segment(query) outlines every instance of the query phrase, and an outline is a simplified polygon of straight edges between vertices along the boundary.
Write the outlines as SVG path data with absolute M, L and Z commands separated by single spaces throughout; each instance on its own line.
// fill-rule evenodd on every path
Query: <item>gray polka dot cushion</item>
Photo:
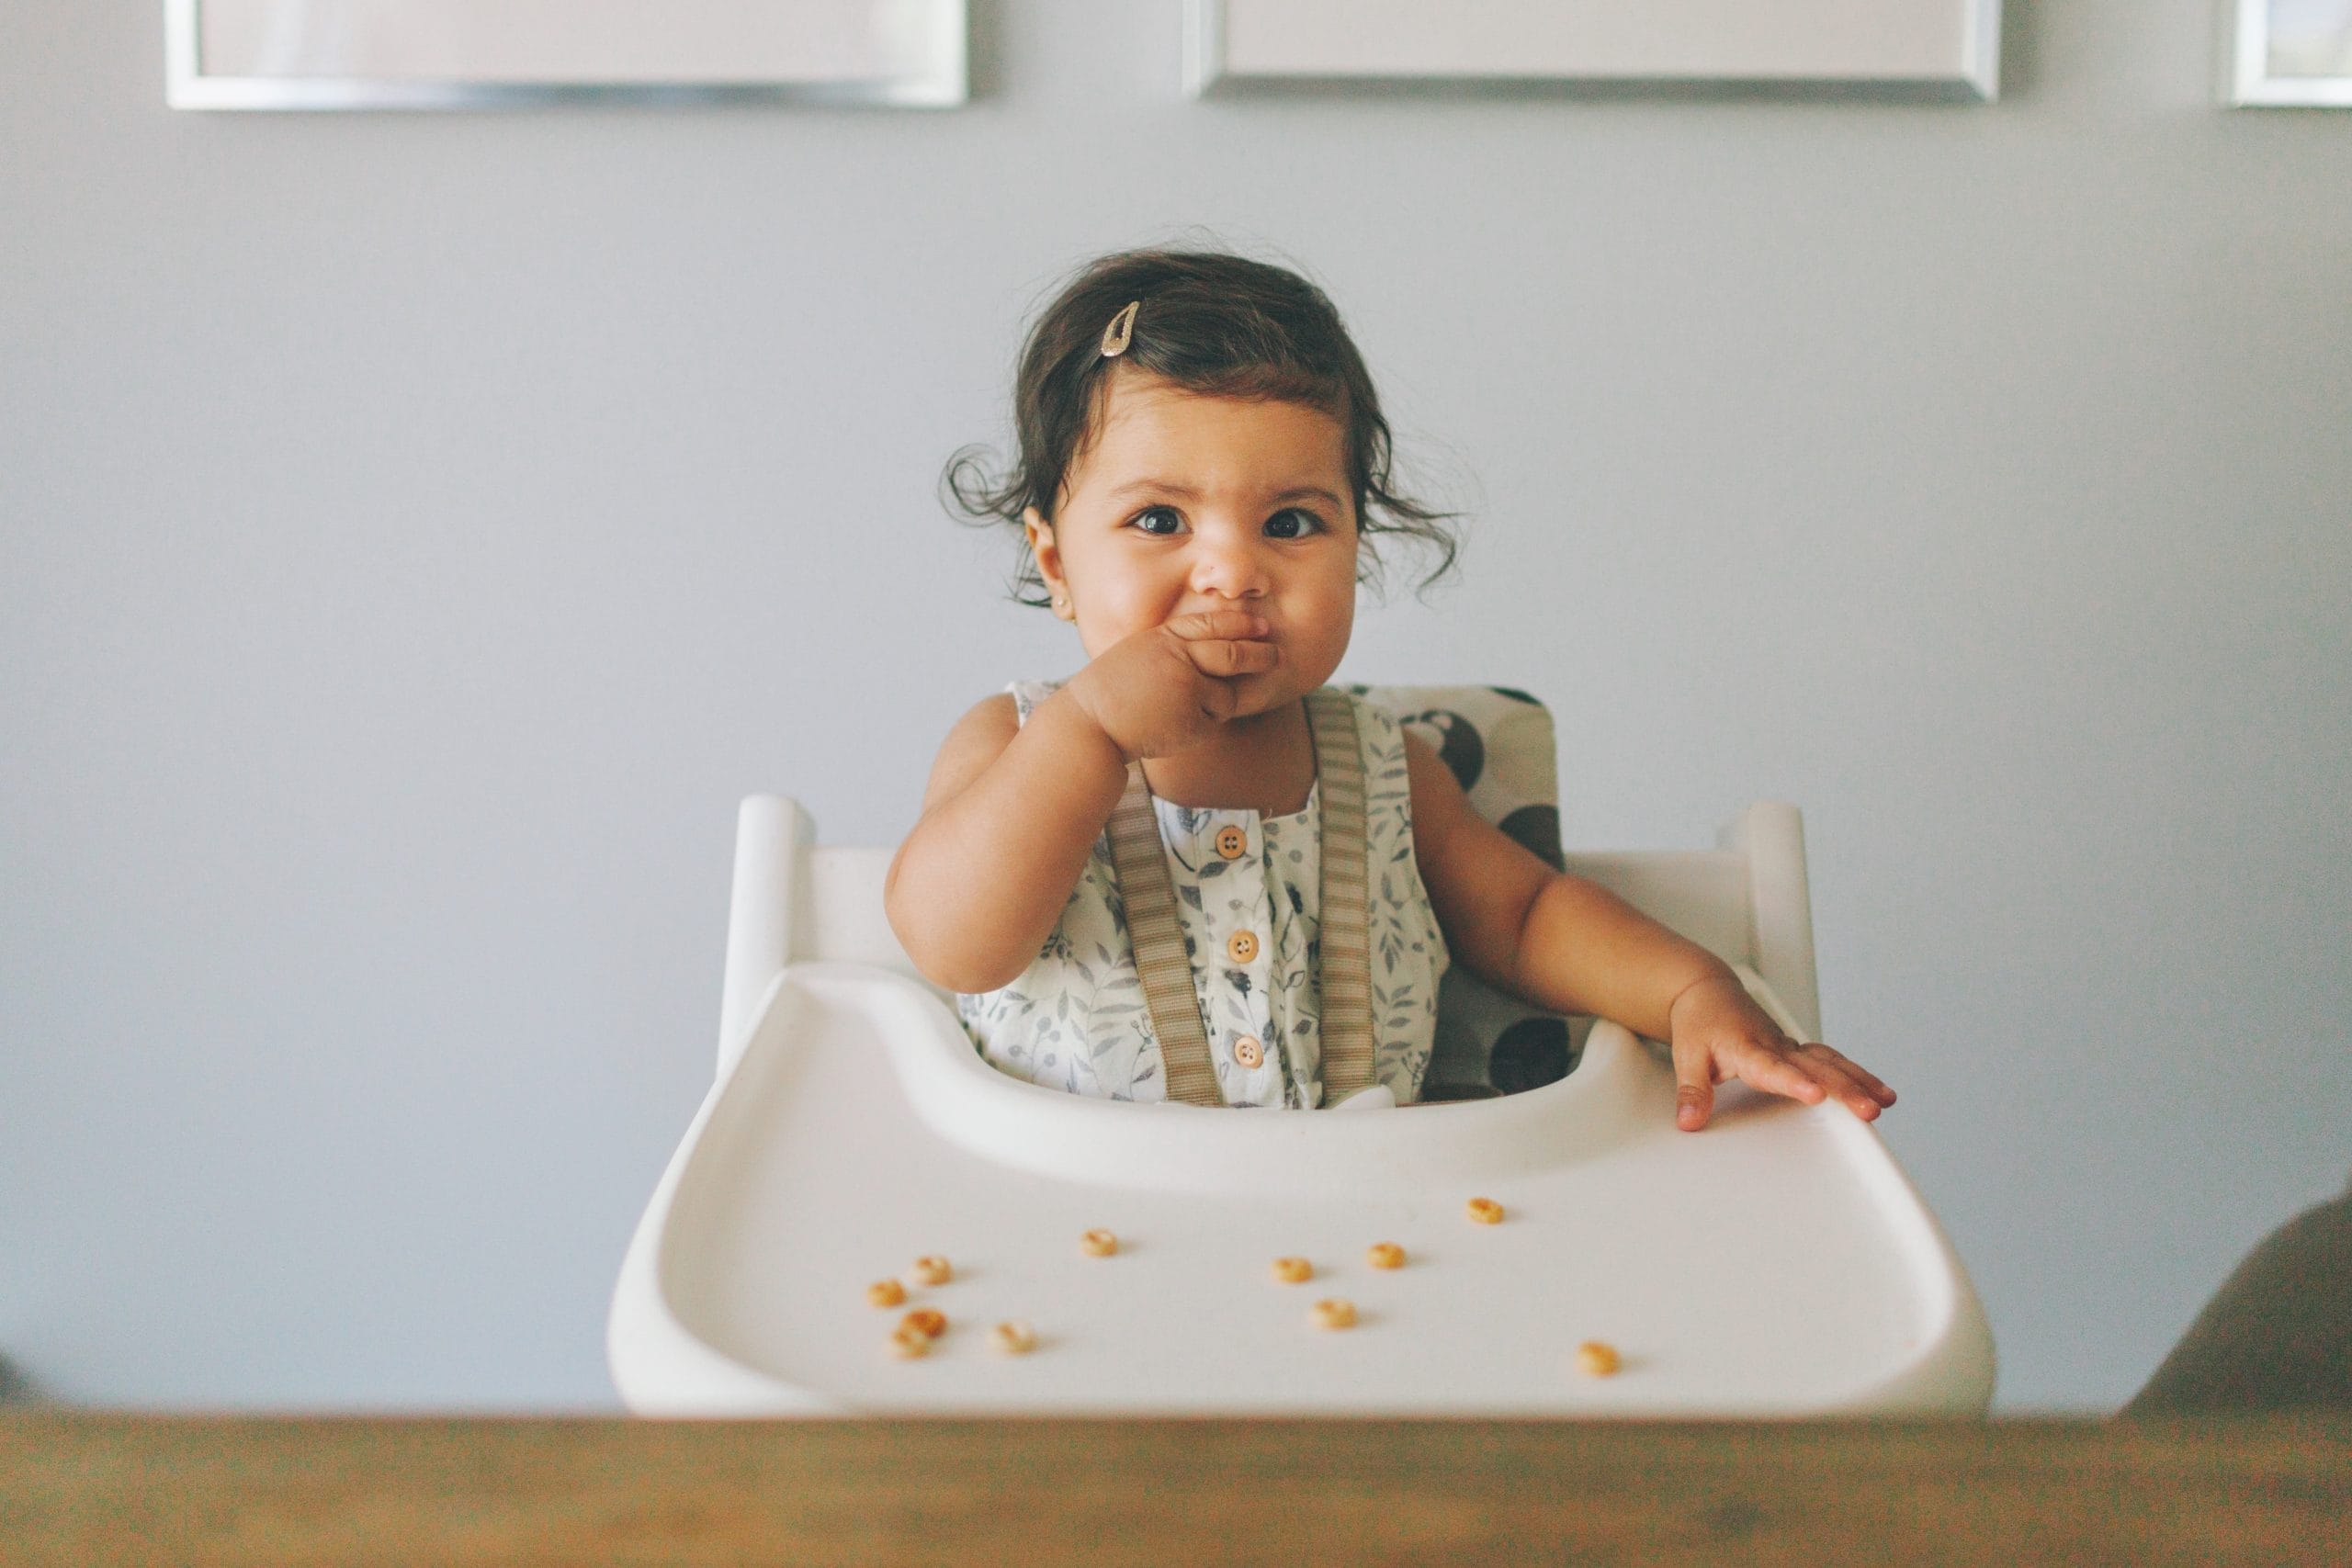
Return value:
M 1407 729 L 1431 747 L 1463 785 L 1474 808 L 1555 869 L 1562 868 L 1554 725 L 1546 709 L 1526 693 L 1499 687 L 1357 686 L 1346 688 L 1393 715 Z M 1489 987 L 1457 963 L 1442 979 L 1433 1054 L 1422 1094 L 1427 1100 L 1485 1098 L 1532 1089 L 1566 1077 L 1576 1066 L 1591 1021 L 1547 1012 Z

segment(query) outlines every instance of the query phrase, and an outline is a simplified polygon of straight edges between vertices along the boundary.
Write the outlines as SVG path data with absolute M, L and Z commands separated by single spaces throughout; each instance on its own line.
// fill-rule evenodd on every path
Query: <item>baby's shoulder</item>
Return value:
M 952 755 L 967 764 L 976 756 L 982 766 L 1005 750 L 1034 710 L 1061 687 L 1061 680 L 1019 681 L 978 701 L 956 723 L 943 744 L 940 760 L 944 764 Z
M 1019 720 L 1023 723 L 1035 709 L 1059 690 L 1064 683 L 1061 680 L 1026 680 L 1013 682 L 1006 690 L 1006 694 L 1014 706 Z
M 1386 739 L 1400 734 L 1402 728 L 1395 713 L 1381 704 L 1372 700 L 1363 690 L 1341 686 L 1331 688 L 1346 700 L 1353 711 L 1359 727 L 1366 732 Z
M 1352 711 L 1361 746 L 1369 770 L 1377 777 L 1391 773 L 1401 774 L 1406 763 L 1408 739 L 1412 739 L 1391 709 L 1368 698 L 1362 690 L 1340 686 L 1329 688 L 1343 697 Z
M 990 765 L 1010 745 L 1020 728 L 1020 718 L 1012 694 L 1000 692 L 979 701 L 958 720 L 943 741 L 934 761 L 923 805 L 926 811 L 940 801 L 956 795 L 971 779 Z
M 1001 750 L 1019 728 L 1023 716 L 1012 692 L 1001 691 L 983 697 L 960 717 L 949 733 L 946 745 L 952 746 L 962 740 L 994 739 L 996 750 Z

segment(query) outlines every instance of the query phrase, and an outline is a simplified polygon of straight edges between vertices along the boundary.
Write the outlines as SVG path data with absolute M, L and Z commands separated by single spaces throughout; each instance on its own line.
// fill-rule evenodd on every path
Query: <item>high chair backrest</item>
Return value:
M 1756 970 L 1811 1039 L 1820 1030 L 1803 829 L 1794 805 L 1753 804 L 1722 829 L 1715 850 L 1560 852 L 1553 728 L 1540 703 L 1511 688 L 1352 688 L 1430 742 L 1464 784 L 1476 808 L 1550 863 L 1600 885 L 1727 962 Z M 745 798 L 740 810 L 722 1005 L 718 1061 L 722 1070 L 740 1048 L 775 977 L 788 963 L 837 959 L 876 964 L 921 980 L 888 924 L 883 903 L 884 879 L 896 847 L 820 847 L 811 817 L 789 797 L 763 794 Z M 1441 1021 L 1456 1002 L 1451 990 L 1441 1000 Z

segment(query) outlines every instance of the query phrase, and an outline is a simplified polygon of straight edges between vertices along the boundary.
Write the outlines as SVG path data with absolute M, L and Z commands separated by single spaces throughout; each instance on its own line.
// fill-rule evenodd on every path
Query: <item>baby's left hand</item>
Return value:
M 1824 1043 L 1793 1042 L 1748 995 L 1735 977 L 1724 976 L 1696 982 L 1676 997 L 1669 1012 L 1669 1033 L 1678 1087 L 1678 1124 L 1684 1132 L 1703 1129 L 1713 1111 L 1714 1085 L 1735 1077 L 1759 1090 L 1783 1095 L 1809 1104 L 1833 1095 L 1860 1119 L 1871 1122 L 1897 1099 L 1894 1092 L 1877 1077 Z

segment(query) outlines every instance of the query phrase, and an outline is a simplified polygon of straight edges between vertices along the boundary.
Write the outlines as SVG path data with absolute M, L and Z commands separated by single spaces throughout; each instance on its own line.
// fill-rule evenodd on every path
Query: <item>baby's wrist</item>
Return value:
M 1731 969 L 1718 960 L 1683 981 L 1672 994 L 1667 1008 L 1669 1023 L 1687 1000 L 1702 995 L 1711 987 L 1728 986 L 1744 998 L 1747 991 Z
M 1072 682 L 1055 693 L 1032 714 L 1031 724 L 1044 720 L 1046 728 L 1058 734 L 1060 740 L 1083 755 L 1101 759 L 1105 775 L 1114 774 L 1123 780 L 1130 760 L 1125 750 Z

